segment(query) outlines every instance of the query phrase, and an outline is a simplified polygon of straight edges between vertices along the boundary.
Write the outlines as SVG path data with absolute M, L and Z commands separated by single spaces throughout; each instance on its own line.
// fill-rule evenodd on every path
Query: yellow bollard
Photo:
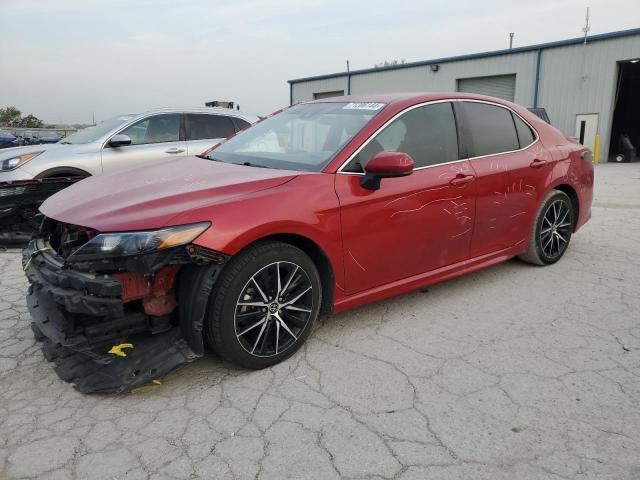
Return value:
M 595 137 L 594 148 L 594 153 L 593 151 L 594 157 L 594 163 L 595 165 L 599 165 L 599 161 L 600 141 L 600 136 L 598 133 Z

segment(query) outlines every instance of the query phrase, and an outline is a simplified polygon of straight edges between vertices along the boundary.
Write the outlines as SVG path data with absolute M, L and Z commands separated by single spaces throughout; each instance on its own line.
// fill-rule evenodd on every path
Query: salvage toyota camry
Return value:
M 318 316 L 375 301 L 516 257 L 537 265 L 549 265 L 561 259 L 573 235 L 590 217 L 594 173 L 589 150 L 519 106 L 493 97 L 459 94 L 398 94 L 339 97 L 296 105 L 273 115 L 197 157 L 172 160 L 83 180 L 48 199 L 39 209 L 44 216 L 41 227 L 24 252 L 23 264 L 30 283 L 28 301 L 34 334 L 61 377 L 83 392 L 125 390 L 154 380 L 179 365 L 202 356 L 206 345 L 226 359 L 248 368 L 264 368 L 288 358 L 306 341 Z

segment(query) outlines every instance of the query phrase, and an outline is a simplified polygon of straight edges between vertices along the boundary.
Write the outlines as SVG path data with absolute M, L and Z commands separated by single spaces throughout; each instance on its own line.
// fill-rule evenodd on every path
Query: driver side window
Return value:
M 180 136 L 180 114 L 162 114 L 146 118 L 128 127 L 120 133 L 131 137 L 131 145 L 135 145 L 159 143 L 178 141 Z
M 411 156 L 417 168 L 427 166 L 445 163 L 458 160 L 458 146 L 456 126 L 452 103 L 448 102 L 427 105 L 413 109 L 405 113 L 392 122 L 366 144 L 364 148 L 360 151 L 344 169 L 344 171 L 362 173 L 366 165 L 378 152 L 385 151 L 406 153 Z

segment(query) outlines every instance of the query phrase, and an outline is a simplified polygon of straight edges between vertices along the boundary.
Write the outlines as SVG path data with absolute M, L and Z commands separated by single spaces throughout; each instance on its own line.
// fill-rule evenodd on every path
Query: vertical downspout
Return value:
M 541 58 L 542 52 L 542 48 L 537 48 L 536 69 L 535 76 L 534 91 L 533 108 L 538 108 L 539 87 L 540 75 Z
M 348 73 L 347 78 L 347 95 L 350 95 L 351 93 L 351 75 L 352 74 Z
M 290 106 L 293 105 L 293 83 L 291 82 L 289 82 L 290 90 L 289 100 L 290 102 Z

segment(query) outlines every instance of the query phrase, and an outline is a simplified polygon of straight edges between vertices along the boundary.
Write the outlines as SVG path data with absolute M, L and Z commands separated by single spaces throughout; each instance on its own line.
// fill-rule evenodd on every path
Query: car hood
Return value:
M 222 163 L 195 157 L 188 157 L 180 159 L 171 159 L 153 164 L 87 178 L 65 189 L 46 200 L 39 209 L 46 216 L 65 223 L 92 228 L 103 232 L 145 230 L 171 225 L 171 220 L 179 214 L 189 210 L 221 203 L 233 198 L 280 185 L 297 176 L 300 172 L 252 167 Z
M 53 143 L 51 144 L 40 144 L 24 146 L 15 147 L 4 149 L 0 152 L 0 160 L 2 160 L 16 156 L 32 152 L 45 151 L 53 150 L 61 148 L 67 148 L 72 145 Z
M 45 152 L 35 158 L 49 158 L 68 157 L 72 155 L 81 154 L 88 152 L 97 151 L 100 147 L 98 143 L 74 144 L 50 143 L 38 144 L 15 147 L 0 150 L 0 161 L 20 155 L 33 152 Z M 28 162 L 21 167 L 29 172 L 29 167 L 33 163 Z

